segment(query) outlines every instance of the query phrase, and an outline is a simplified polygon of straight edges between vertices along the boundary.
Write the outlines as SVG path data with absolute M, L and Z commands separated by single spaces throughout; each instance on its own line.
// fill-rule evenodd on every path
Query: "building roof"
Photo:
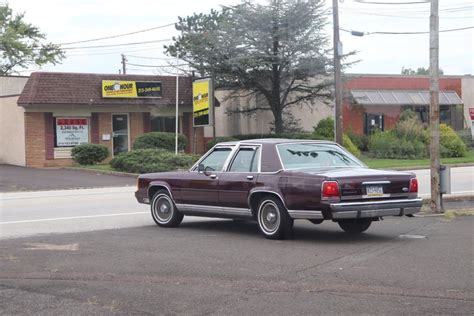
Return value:
M 176 83 L 176 76 L 170 76 L 123 75 L 111 74 L 73 73 L 44 72 L 37 72 L 32 73 L 21 94 L 18 101 L 18 105 L 22 106 L 41 105 L 145 105 L 175 105 Z M 102 98 L 102 80 L 157 81 L 162 81 L 162 98 Z M 192 77 L 180 77 L 179 84 L 179 98 L 180 104 L 192 105 Z
M 425 90 L 355 90 L 351 90 L 351 94 L 358 104 L 374 104 L 381 105 L 385 104 L 414 105 L 426 105 L 430 104 L 430 100 L 429 91 Z M 439 101 L 440 105 L 453 105 L 464 104 L 455 91 L 444 90 L 439 92 Z

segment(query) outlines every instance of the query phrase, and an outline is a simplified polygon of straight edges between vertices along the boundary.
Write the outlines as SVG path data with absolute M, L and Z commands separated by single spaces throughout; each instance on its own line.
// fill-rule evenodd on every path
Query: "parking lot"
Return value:
M 287 314 L 415 314 L 419 315 L 448 314 L 468 315 L 474 309 L 472 269 L 473 255 L 472 233 L 473 217 L 459 217 L 451 220 L 441 217 L 392 218 L 376 223 L 362 236 L 352 237 L 343 233 L 336 224 L 330 222 L 317 226 L 305 221 L 296 221 L 294 240 L 270 241 L 261 237 L 255 223 L 224 220 L 187 218 L 176 230 L 156 227 L 147 216 L 142 224 L 135 227 L 66 234 L 56 234 L 4 240 L 0 241 L 0 311 L 1 315 L 22 314 L 95 314 Z

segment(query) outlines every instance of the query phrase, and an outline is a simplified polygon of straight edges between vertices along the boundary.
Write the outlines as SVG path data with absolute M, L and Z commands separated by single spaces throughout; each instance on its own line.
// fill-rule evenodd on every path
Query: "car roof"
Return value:
M 297 143 L 335 143 L 332 141 L 326 140 L 322 140 L 300 139 L 294 139 L 274 138 L 266 138 L 262 139 L 249 139 L 240 141 L 236 141 L 224 142 L 218 143 L 218 145 L 235 145 L 239 143 L 244 145 L 247 144 L 265 144 L 276 145 L 280 144 Z

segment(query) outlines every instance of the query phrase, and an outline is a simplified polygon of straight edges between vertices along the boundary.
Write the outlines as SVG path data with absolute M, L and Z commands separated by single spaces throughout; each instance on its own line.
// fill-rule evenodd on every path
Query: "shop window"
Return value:
M 449 126 L 451 126 L 451 111 L 449 106 L 441 106 L 440 109 L 440 123 L 443 123 Z
M 85 144 L 89 143 L 89 119 L 82 117 L 56 117 L 54 125 L 54 141 L 55 147 L 73 147 L 77 145 Z
M 151 120 L 151 131 L 154 132 L 170 132 L 174 133 L 175 131 L 175 122 L 176 118 L 174 116 L 172 117 L 152 117 Z
M 372 134 L 376 131 L 378 130 L 383 131 L 384 129 L 384 118 L 383 114 L 378 114 L 366 113 L 365 116 L 364 129 L 364 133 L 367 135 Z

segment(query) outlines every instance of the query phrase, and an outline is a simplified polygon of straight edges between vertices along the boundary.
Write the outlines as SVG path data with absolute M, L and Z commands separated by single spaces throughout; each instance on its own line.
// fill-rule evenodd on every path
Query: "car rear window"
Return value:
M 299 169 L 314 168 L 335 167 L 364 166 L 355 157 L 335 145 L 328 144 L 295 143 L 297 144 L 282 144 L 277 146 L 278 150 L 284 169 Z

